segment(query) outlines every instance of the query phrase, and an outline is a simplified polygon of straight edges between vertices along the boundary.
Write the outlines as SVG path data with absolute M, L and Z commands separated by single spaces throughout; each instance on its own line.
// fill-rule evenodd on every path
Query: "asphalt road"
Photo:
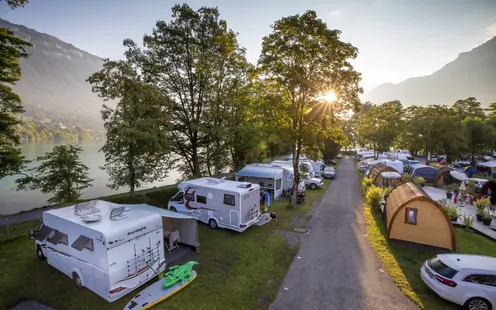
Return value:
M 309 223 L 309 235 L 305 236 L 298 253 L 287 274 L 280 288 L 275 302 L 270 306 L 271 310 L 311 309 L 326 310 L 340 309 L 395 310 L 419 309 L 416 305 L 403 295 L 386 273 L 380 261 L 375 254 L 366 237 L 366 226 L 362 206 L 362 201 L 354 163 L 352 159 L 342 159 L 337 170 L 337 177 L 325 194 L 318 208 Z

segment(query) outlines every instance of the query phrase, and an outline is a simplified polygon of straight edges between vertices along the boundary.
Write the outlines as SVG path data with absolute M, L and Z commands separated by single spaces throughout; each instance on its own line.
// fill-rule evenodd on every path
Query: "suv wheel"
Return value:
M 492 310 L 492 306 L 490 302 L 487 300 L 481 297 L 476 297 L 469 299 L 465 304 L 465 309 L 470 310 Z
M 310 186 L 310 188 L 314 190 L 315 189 L 317 188 L 316 184 L 312 183 Z

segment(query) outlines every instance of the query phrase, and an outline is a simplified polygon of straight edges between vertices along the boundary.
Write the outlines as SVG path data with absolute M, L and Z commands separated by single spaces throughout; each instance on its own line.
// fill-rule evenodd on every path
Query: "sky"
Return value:
M 431 74 L 456 58 L 459 53 L 471 50 L 496 35 L 496 0 L 304 0 L 218 0 L 214 1 L 128 0 L 32 0 L 23 8 L 12 10 L 0 0 L 0 17 L 14 23 L 21 24 L 41 32 L 48 33 L 81 49 L 104 58 L 121 59 L 123 51 L 122 42 L 127 37 L 141 43 L 143 35 L 151 33 L 157 20 L 171 20 L 171 8 L 174 4 L 185 2 L 196 9 L 202 6 L 218 6 L 222 19 L 227 21 L 228 27 L 237 32 L 240 44 L 247 49 L 247 59 L 255 64 L 260 54 L 262 38 L 271 32 L 270 25 L 279 18 L 312 10 L 317 11 L 318 17 L 326 22 L 329 28 L 342 30 L 341 39 L 359 48 L 359 56 L 353 63 L 357 71 L 362 73 L 362 86 L 366 91 L 383 83 L 396 83 L 412 77 Z

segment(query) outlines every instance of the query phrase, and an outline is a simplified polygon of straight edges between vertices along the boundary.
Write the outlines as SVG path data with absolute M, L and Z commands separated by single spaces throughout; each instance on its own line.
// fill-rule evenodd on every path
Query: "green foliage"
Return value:
M 372 185 L 367 189 L 365 197 L 365 200 L 367 204 L 374 208 L 380 208 L 380 204 L 383 197 L 383 192 L 381 188 Z
M 104 60 L 104 66 L 102 70 L 93 74 L 88 80 L 93 86 L 93 90 L 106 99 L 119 99 L 117 106 L 113 109 L 105 105 L 102 114 L 107 138 L 102 150 L 105 154 L 105 165 L 101 168 L 106 170 L 112 183 L 107 186 L 113 189 L 117 189 L 122 186 L 129 186 L 131 194 L 144 182 L 151 182 L 165 178 L 170 165 L 168 131 L 170 127 L 170 116 L 167 112 L 169 105 L 162 92 L 155 86 L 146 84 L 133 63 L 132 57 L 128 55 L 128 61 L 114 61 Z
M 461 215 L 459 211 L 459 207 L 451 202 L 445 199 L 441 202 L 443 209 L 450 218 L 453 219 L 457 218 Z
M 29 1 L 30 0 L 2 0 L 5 1 L 11 9 L 14 9 L 25 6 Z
M 488 124 L 478 117 L 472 118 L 467 117 L 461 122 L 463 135 L 465 139 L 466 143 L 466 147 L 472 155 L 472 162 L 475 162 L 475 154 L 479 153 L 485 149 L 491 148 L 496 140 L 496 133 L 493 127 Z
M 373 179 L 368 177 L 364 177 L 366 178 L 363 178 L 362 183 L 362 187 L 366 190 L 368 190 L 369 187 L 372 186 Z
M 363 90 L 359 87 L 360 75 L 354 69 L 349 60 L 356 58 L 358 53 L 357 48 L 340 40 L 340 31 L 329 29 L 323 21 L 319 19 L 314 11 L 308 11 L 301 15 L 295 15 L 282 18 L 274 22 L 271 33 L 262 39 L 262 51 L 258 62 L 260 75 L 264 88 L 264 111 L 266 116 L 270 116 L 274 127 L 285 133 L 285 137 L 291 143 L 293 157 L 295 161 L 295 175 L 293 187 L 295 189 L 300 179 L 297 164 L 301 152 L 306 149 L 315 154 L 323 145 L 323 139 L 336 139 L 332 127 L 335 123 L 334 119 L 339 109 L 350 108 L 358 103 L 358 94 Z M 329 102 L 323 96 L 330 91 L 334 92 L 337 100 Z M 293 207 L 296 202 L 296 190 L 290 202 Z
M 419 186 L 423 184 L 423 182 L 424 184 L 426 180 L 422 177 L 420 176 L 418 176 L 414 178 L 413 181 L 417 186 Z
M 474 201 L 473 204 L 474 206 L 477 210 L 477 214 L 482 215 L 485 209 L 489 207 L 491 204 L 491 198 L 489 197 L 483 197 L 485 198 L 480 198 Z
M 458 185 L 453 183 L 451 184 L 446 185 L 442 188 L 448 193 L 453 193 L 454 190 L 458 189 Z
M 407 182 L 412 180 L 412 176 L 410 174 L 406 173 L 405 172 L 402 176 L 402 180 L 403 182 Z
M 21 98 L 10 87 L 20 80 L 21 76 L 20 59 L 28 57 L 25 48 L 32 45 L 30 43 L 22 40 L 14 36 L 13 32 L 5 28 L 0 28 L 0 179 L 8 175 L 15 174 L 21 170 L 25 161 L 18 146 L 20 142 L 20 138 L 15 129 L 20 120 L 15 116 L 24 112 L 21 102 Z M 15 6 L 17 2 L 8 2 L 9 5 Z
M 402 118 L 403 111 L 401 103 L 398 101 L 392 101 L 390 102 L 386 102 L 380 105 L 374 105 L 367 103 L 363 106 L 360 115 L 356 124 L 356 130 L 364 142 L 372 145 L 374 150 L 380 152 L 385 152 L 389 151 L 395 141 L 401 133 L 403 127 L 404 127 Z
M 463 213 L 461 216 L 461 222 L 464 227 L 465 231 L 467 231 L 468 232 L 475 221 L 475 219 L 472 215 Z
M 47 200 L 50 203 L 60 203 L 76 201 L 80 196 L 81 190 L 91 186 L 92 179 L 88 178 L 88 167 L 83 164 L 79 161 L 79 155 L 82 151 L 82 148 L 74 145 L 58 145 L 53 148 L 52 152 L 48 152 L 43 156 L 39 156 L 36 160 L 40 164 L 36 167 L 29 169 L 24 177 L 16 180 L 17 190 L 41 190 L 42 193 L 48 194 L 48 193 L 55 195 Z

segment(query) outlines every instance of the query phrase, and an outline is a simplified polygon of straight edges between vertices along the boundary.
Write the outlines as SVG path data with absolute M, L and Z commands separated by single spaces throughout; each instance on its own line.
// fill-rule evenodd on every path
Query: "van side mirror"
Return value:
M 30 230 L 29 233 L 29 239 L 31 240 L 35 238 L 35 235 L 33 230 Z

